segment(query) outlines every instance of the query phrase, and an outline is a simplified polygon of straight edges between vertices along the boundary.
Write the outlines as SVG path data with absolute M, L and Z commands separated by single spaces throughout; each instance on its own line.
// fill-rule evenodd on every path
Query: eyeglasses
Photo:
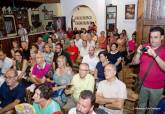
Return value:
M 10 77 L 4 76 L 5 79 L 8 80 L 14 79 L 16 77 Z

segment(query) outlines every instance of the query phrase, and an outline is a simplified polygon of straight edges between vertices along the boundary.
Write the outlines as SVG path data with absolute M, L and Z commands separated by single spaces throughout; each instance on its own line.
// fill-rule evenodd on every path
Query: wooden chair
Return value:
M 135 114 L 136 112 L 135 108 L 137 107 L 138 98 L 138 94 L 134 91 L 135 89 L 135 83 L 137 76 L 137 74 L 136 74 L 131 73 L 127 74 L 124 81 L 127 87 L 127 99 L 125 101 L 124 109 L 127 113 L 125 114 Z

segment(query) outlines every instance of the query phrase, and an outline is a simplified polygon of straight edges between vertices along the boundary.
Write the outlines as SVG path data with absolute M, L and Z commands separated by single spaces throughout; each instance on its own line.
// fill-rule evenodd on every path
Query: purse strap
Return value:
M 148 73 L 149 73 L 149 71 L 151 68 L 154 62 L 154 58 L 153 60 L 151 60 L 149 65 L 145 73 L 140 85 L 140 91 L 143 84 L 143 82 L 144 82 L 146 78 Z M 161 46 L 156 50 L 156 54 L 159 55 L 159 53 L 164 46 L 163 44 L 162 46 Z

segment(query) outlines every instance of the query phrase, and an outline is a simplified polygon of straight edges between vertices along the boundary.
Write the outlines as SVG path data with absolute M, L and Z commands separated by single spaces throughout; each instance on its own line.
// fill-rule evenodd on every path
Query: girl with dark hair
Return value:
M 94 74 L 94 75 L 98 81 L 106 80 L 105 79 L 104 70 L 104 66 L 108 64 L 109 64 L 109 62 L 107 56 L 107 52 L 105 51 L 101 51 L 98 55 L 98 56 L 100 60 L 97 64 L 96 67 Z
M 15 69 L 20 72 L 20 73 L 18 77 L 20 80 L 24 74 L 25 75 L 27 67 L 28 67 L 28 61 L 25 59 L 23 59 L 21 51 L 17 50 L 16 52 L 15 50 L 14 57 L 13 65 L 14 69 Z
M 116 49 L 118 49 L 118 44 L 116 43 L 112 43 L 111 47 L 110 48 L 111 50 L 108 54 L 108 60 L 109 60 L 111 64 L 115 64 L 115 65 L 117 69 L 117 73 L 119 73 L 120 72 L 122 68 L 122 63 L 121 65 L 122 60 L 122 56 L 120 52 Z
M 59 104 L 55 102 L 55 101 L 51 99 L 52 93 L 53 92 L 52 89 L 53 88 L 51 88 L 47 85 L 45 84 L 43 84 L 39 86 L 35 89 L 35 92 L 33 98 L 34 99 L 33 106 L 35 110 L 36 114 L 52 114 L 56 112 L 61 112 L 61 110 Z

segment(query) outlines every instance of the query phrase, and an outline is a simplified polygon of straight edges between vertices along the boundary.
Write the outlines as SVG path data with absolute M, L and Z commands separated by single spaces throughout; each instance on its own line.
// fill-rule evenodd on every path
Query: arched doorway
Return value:
M 79 30 L 82 28 L 86 28 L 84 29 L 88 30 L 88 28 L 91 22 L 92 22 L 96 23 L 94 24 L 97 25 L 96 22 L 97 24 L 96 19 L 96 17 L 92 10 L 87 6 L 85 5 L 81 5 L 77 6 L 77 7 L 73 9 L 71 19 L 71 25 L 72 29 L 77 28 Z

